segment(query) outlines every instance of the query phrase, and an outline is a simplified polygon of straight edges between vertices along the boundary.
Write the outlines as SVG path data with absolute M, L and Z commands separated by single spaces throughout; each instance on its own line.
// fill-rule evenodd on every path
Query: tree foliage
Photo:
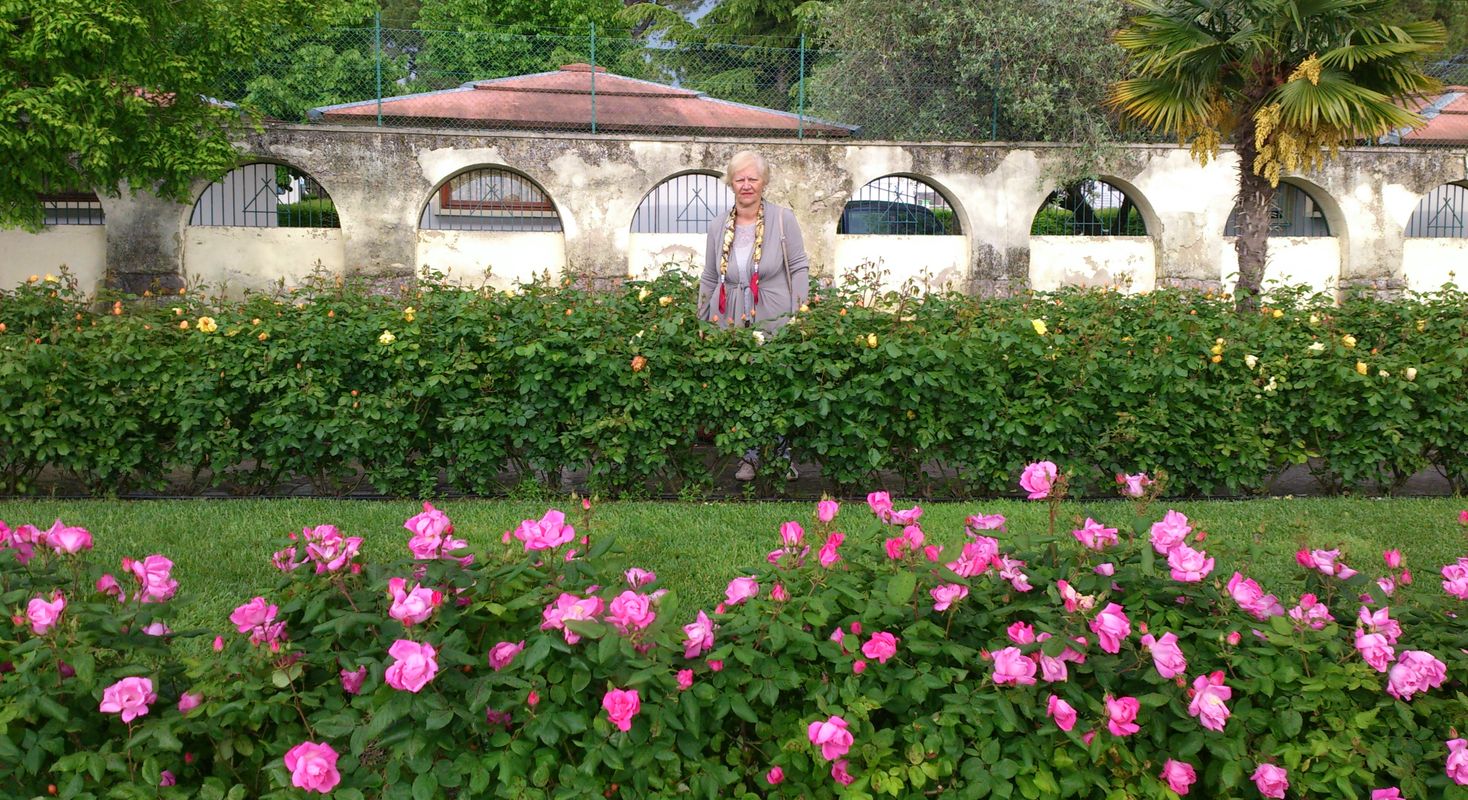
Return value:
M 1112 86 L 1112 102 L 1130 118 L 1191 145 L 1194 156 L 1203 162 L 1214 156 L 1223 142 L 1233 143 L 1240 157 L 1238 212 L 1239 308 L 1253 308 L 1262 282 L 1271 202 L 1282 173 L 1310 170 L 1340 146 L 1422 122 L 1405 107 L 1410 97 L 1432 91 L 1438 84 L 1422 72 L 1423 60 L 1446 41 L 1443 24 L 1430 20 L 1397 24 L 1392 22 L 1393 0 L 1132 0 L 1138 12 L 1115 37 L 1127 53 L 1133 74 Z

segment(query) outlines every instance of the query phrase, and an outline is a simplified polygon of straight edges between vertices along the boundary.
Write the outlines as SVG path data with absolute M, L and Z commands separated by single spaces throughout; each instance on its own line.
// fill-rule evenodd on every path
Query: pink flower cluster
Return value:
M 60 555 L 69 555 L 93 548 L 93 536 L 84 528 L 66 525 L 58 518 L 48 530 L 44 532 L 31 525 L 23 525 L 13 529 L 0 520 L 0 550 L 9 549 L 20 564 L 25 565 L 34 557 L 36 545 L 48 547 Z
M 140 586 L 135 595 L 141 603 L 165 602 L 173 597 L 178 588 L 178 582 L 170 577 L 174 563 L 163 555 L 153 554 L 141 560 L 122 559 L 122 568 L 132 574 Z
M 1334 619 L 1326 605 L 1318 601 L 1316 595 L 1309 593 L 1303 593 L 1300 598 L 1297 606 L 1289 610 L 1288 614 L 1290 618 L 1302 625 L 1307 626 L 1314 630 L 1321 630 Z
M 895 510 L 889 493 L 884 491 L 869 493 L 867 500 L 869 507 L 877 518 L 886 524 L 906 526 L 916 524 L 924 512 L 917 506 L 903 510 Z
M 1315 569 L 1325 575 L 1339 578 L 1343 580 L 1351 578 L 1358 574 L 1357 570 L 1352 569 L 1339 561 L 1340 549 L 1322 549 L 1310 550 L 1302 549 L 1296 552 L 1296 560 L 1299 565 L 1308 569 Z
M 1230 595 L 1243 610 L 1261 621 L 1276 616 L 1284 615 L 1285 611 L 1274 594 L 1265 594 L 1256 581 L 1244 578 L 1241 573 L 1235 572 L 1228 582 L 1227 589 Z
M 604 604 L 601 598 L 597 596 L 582 597 L 564 592 L 557 599 L 544 608 L 541 630 L 562 630 L 566 643 L 577 644 L 582 637 L 564 624 L 568 621 L 595 621 L 603 612 Z
M 1442 585 L 1445 592 L 1454 597 L 1461 600 L 1468 600 L 1468 557 L 1458 558 L 1456 563 L 1444 566 L 1440 572 L 1443 578 Z
M 388 580 L 388 593 L 391 599 L 389 616 L 407 626 L 421 624 L 429 619 L 433 613 L 442 603 L 443 597 L 441 591 L 428 589 L 416 583 L 411 590 L 407 590 L 407 581 L 399 577 L 393 577 Z
M 446 514 L 426 501 L 423 505 L 424 510 L 405 521 L 404 527 L 412 533 L 408 543 L 409 551 L 415 559 L 430 560 L 446 557 L 453 553 L 467 548 L 467 542 L 453 538 L 453 525 Z M 467 567 L 475 558 L 471 555 L 456 557 L 460 564 Z
M 265 643 L 271 650 L 278 650 L 280 642 L 284 639 L 285 622 L 275 620 L 279 607 L 267 602 L 263 597 L 257 596 L 250 601 L 237 607 L 231 614 L 229 618 L 236 626 L 239 633 L 249 634 L 251 643 L 257 646 Z
M 314 563 L 316 574 L 335 572 L 350 567 L 353 572 L 360 572 L 360 565 L 351 563 L 359 555 L 363 541 L 362 537 L 346 537 L 334 526 L 329 524 L 303 528 L 301 536 L 305 546 L 306 557 L 297 561 L 297 547 L 293 545 L 273 554 L 272 562 L 277 569 L 288 572 L 308 563 Z M 292 534 L 291 539 L 297 538 Z

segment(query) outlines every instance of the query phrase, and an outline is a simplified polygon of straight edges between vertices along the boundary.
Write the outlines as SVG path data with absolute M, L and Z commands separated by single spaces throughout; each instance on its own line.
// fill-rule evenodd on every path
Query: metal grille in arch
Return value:
M 496 168 L 478 168 L 455 175 L 436 189 L 422 213 L 420 227 L 427 230 L 493 231 L 502 232 L 561 232 L 562 228 L 558 214 L 548 195 L 529 178 L 506 169 Z
M 722 218 L 733 204 L 733 194 L 719 176 L 707 173 L 688 173 L 670 178 L 660 183 L 644 198 L 634 214 L 631 233 L 682 234 L 704 234 L 715 220 Z

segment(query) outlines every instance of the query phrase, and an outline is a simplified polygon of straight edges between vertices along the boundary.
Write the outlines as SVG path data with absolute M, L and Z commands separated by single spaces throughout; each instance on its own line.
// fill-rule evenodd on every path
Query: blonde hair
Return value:
M 760 153 L 750 150 L 744 150 L 733 155 L 723 176 L 723 182 L 732 188 L 733 174 L 753 164 L 758 170 L 762 181 L 767 185 L 770 178 L 770 167 L 766 159 Z

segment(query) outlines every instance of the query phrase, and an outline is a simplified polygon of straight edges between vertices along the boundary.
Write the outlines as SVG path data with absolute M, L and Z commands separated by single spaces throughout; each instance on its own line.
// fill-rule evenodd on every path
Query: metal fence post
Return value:
M 379 9 L 374 15 L 375 53 L 376 99 L 376 123 L 378 127 L 382 127 L 382 42 L 381 13 Z
M 1000 79 L 999 70 L 999 59 L 996 53 L 991 60 L 993 70 L 991 80 L 992 101 L 991 112 L 991 130 L 990 141 L 997 141 L 997 124 L 999 109 L 999 83 Z
M 798 138 L 803 140 L 803 133 L 804 115 L 803 117 L 805 91 L 804 87 L 805 79 L 805 62 L 806 36 L 803 31 L 800 36 L 799 55 L 798 100 Z
M 596 98 L 596 27 L 594 21 L 590 25 L 590 84 L 591 106 L 591 131 L 594 135 L 597 131 Z

